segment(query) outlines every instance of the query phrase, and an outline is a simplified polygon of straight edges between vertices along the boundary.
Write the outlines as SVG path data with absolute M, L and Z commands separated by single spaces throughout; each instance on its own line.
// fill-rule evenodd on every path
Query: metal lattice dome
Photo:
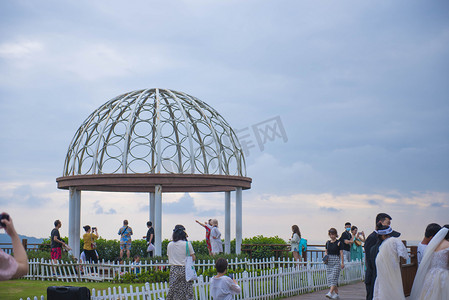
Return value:
M 92 113 L 78 129 L 69 147 L 64 165 L 63 176 L 111 174 L 189 174 L 246 176 L 245 159 L 235 132 L 218 112 L 201 100 L 181 92 L 165 89 L 153 88 L 126 93 L 107 102 Z

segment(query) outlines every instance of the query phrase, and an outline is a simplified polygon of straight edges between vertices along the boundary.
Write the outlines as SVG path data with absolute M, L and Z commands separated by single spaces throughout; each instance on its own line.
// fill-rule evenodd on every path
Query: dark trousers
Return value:
M 366 290 L 366 300 L 372 300 L 373 298 L 373 289 L 371 285 L 372 284 L 366 284 L 365 282 Z
M 84 250 L 86 258 L 87 263 L 88 262 L 91 262 L 98 263 L 98 260 L 95 250 Z

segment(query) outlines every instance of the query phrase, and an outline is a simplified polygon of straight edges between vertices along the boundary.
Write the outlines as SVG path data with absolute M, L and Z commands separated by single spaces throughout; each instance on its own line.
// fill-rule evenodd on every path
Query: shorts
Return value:
M 125 243 L 120 243 L 120 250 L 131 250 L 131 242 L 127 242 Z
M 61 247 L 56 247 L 58 248 L 51 248 L 51 259 L 56 260 L 61 259 Z

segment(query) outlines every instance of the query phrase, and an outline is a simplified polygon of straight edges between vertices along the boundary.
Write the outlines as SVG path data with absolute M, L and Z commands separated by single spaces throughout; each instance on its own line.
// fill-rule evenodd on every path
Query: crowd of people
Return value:
M 325 245 L 325 255 L 323 259 L 326 265 L 328 285 L 330 289 L 325 296 L 331 299 L 339 299 L 338 288 L 338 280 L 341 269 L 345 268 L 345 263 L 351 261 L 360 261 L 365 259 L 365 276 L 366 300 L 405 299 L 400 266 L 400 259 L 409 259 L 408 251 L 404 244 L 399 238 L 401 234 L 391 228 L 392 217 L 385 213 L 380 213 L 376 216 L 375 229 L 367 238 L 363 231 L 359 232 L 357 226 L 352 226 L 350 222 L 345 223 L 344 231 L 338 239 L 337 229 L 331 227 L 328 231 L 329 239 Z M 443 299 L 449 299 L 449 225 L 441 226 L 435 223 L 431 223 L 426 227 L 423 240 L 419 244 L 417 248 L 418 271 L 415 278 L 410 299 L 415 300 L 421 300 L 428 299 L 432 300 Z
M 407 249 L 399 238 L 401 234 L 391 227 L 392 217 L 385 213 L 379 213 L 375 220 L 375 229 L 368 237 L 349 222 L 345 223 L 343 231 L 339 238 L 337 229 L 331 227 L 328 231 L 329 239 L 325 244 L 325 255 L 322 259 L 326 265 L 327 280 L 330 289 L 325 296 L 331 299 L 339 299 L 338 288 L 338 279 L 341 271 L 347 262 L 365 260 L 365 275 L 366 299 L 405 299 L 402 284 L 400 260 L 409 258 Z M 417 247 L 418 270 L 414 281 L 410 300 L 429 300 L 449 299 L 449 225 L 442 226 L 433 222 L 425 228 L 424 237 Z M 176 225 L 172 234 L 172 239 L 166 248 L 170 266 L 168 299 L 193 299 L 193 288 L 192 281 L 186 279 L 186 257 L 195 260 L 195 251 L 188 239 L 186 228 L 182 225 Z M 1 213 L 0 225 L 11 238 L 14 252 L 14 257 L 0 250 L 0 280 L 19 278 L 28 272 L 28 262 L 26 252 L 14 228 L 12 219 L 7 213 Z M 210 280 L 212 299 L 230 299 L 241 290 L 234 278 L 227 276 L 227 260 L 219 257 L 216 261 L 217 275 Z M 216 255 L 224 252 L 217 219 L 210 219 L 204 223 L 194 220 L 206 230 L 206 243 L 210 255 Z M 99 237 L 98 228 L 84 225 L 83 250 L 79 259 L 84 262 L 97 262 L 99 257 L 96 248 L 96 242 Z M 307 240 L 302 237 L 298 226 L 293 224 L 291 237 L 289 241 L 293 258 L 297 261 L 301 261 L 307 249 Z M 56 264 L 61 257 L 62 249 L 71 250 L 60 236 L 61 220 L 56 220 L 51 235 L 51 259 Z M 130 259 L 133 231 L 126 219 L 118 231 L 120 238 L 120 256 L 116 261 L 123 262 L 124 253 Z M 147 224 L 148 231 L 146 236 L 148 256 L 153 257 L 155 232 L 150 220 Z M 136 255 L 133 259 L 133 272 L 137 275 L 140 271 L 140 256 Z
M 373 299 L 377 300 L 386 299 L 405 299 L 403 288 L 400 266 L 400 258 L 407 259 L 409 258 L 408 252 L 402 241 L 398 239 L 401 234 L 391 228 L 392 217 L 387 214 L 381 213 L 376 216 L 376 228 L 368 237 L 365 242 L 366 266 L 365 282 L 366 288 L 367 300 Z M 410 299 L 415 300 L 426 300 L 449 299 L 449 225 L 441 226 L 432 222 L 426 227 L 423 241 L 418 246 L 418 270 L 414 280 Z

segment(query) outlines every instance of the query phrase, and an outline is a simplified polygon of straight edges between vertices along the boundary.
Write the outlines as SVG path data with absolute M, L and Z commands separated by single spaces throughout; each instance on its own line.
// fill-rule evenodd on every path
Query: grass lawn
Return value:
M 24 300 L 28 297 L 32 298 L 32 297 L 36 296 L 40 297 L 42 294 L 46 299 L 47 291 L 47 287 L 52 286 L 80 286 L 87 287 L 92 290 L 93 287 L 97 290 L 102 290 L 106 289 L 110 287 L 118 286 L 122 286 L 122 289 L 125 288 L 129 289 L 130 284 L 114 284 L 107 282 L 72 282 L 50 281 L 37 281 L 21 279 L 16 280 L 0 281 L 0 299 L 5 300 L 13 299 L 16 300 L 23 298 Z M 133 284 L 133 288 L 138 287 L 144 286 L 144 284 Z

